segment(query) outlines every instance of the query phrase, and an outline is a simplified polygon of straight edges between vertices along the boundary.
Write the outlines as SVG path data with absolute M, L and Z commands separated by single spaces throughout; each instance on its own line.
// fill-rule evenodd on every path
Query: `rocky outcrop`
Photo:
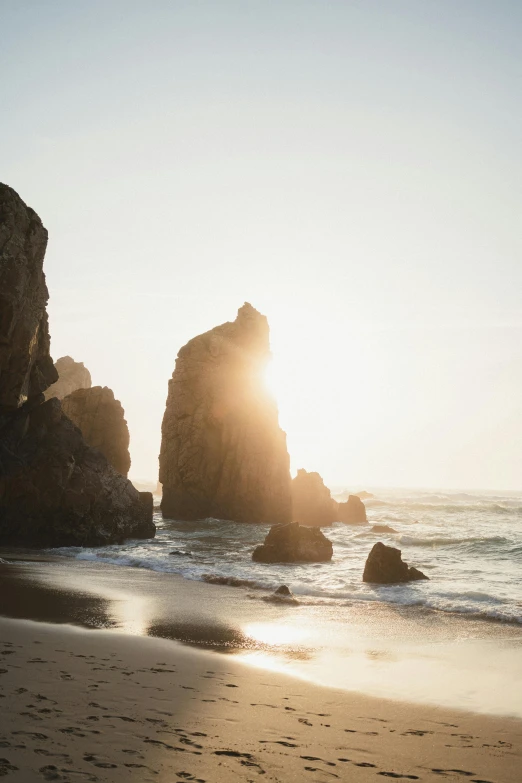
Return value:
M 127 480 L 110 466 L 102 453 L 86 444 L 81 432 L 65 415 L 57 398 L 44 401 L 44 391 L 58 378 L 50 355 L 46 308 L 48 294 L 42 267 L 47 237 L 47 233 L 36 213 L 27 207 L 13 190 L 0 184 L 0 545 L 48 546 L 71 545 L 101 545 L 120 541 L 129 537 L 152 537 L 156 531 L 152 520 L 152 498 L 149 493 L 140 494 Z
M 419 580 L 427 580 L 428 578 L 422 572 L 402 561 L 401 550 L 384 545 L 382 542 L 378 542 L 372 548 L 366 562 L 363 575 L 363 581 L 372 583 L 387 584 L 402 583 Z
M 7 186 L 0 183 L 0 412 L 14 411 L 28 399 L 42 393 L 48 386 L 56 381 L 58 376 L 49 353 L 50 341 L 46 308 L 48 292 L 42 267 L 48 238 L 47 232 L 36 213 L 24 204 L 16 192 Z
M 361 500 L 366 499 L 370 499 L 374 497 L 374 495 L 370 492 L 364 490 L 353 494 L 361 499 Z
M 82 362 L 77 362 L 69 356 L 65 356 L 58 359 L 55 363 L 55 368 L 58 374 L 58 381 L 50 386 L 45 392 L 45 399 L 49 399 L 55 397 L 62 401 L 65 397 L 78 389 L 83 389 L 90 388 L 92 384 L 90 372 Z
M 280 605 L 298 605 L 299 603 L 290 589 L 287 585 L 281 585 L 271 594 L 261 599 L 268 603 L 274 603 Z
M 361 525 L 367 524 L 367 518 L 365 506 L 361 499 L 355 495 L 349 495 L 348 500 L 343 503 L 338 503 L 337 514 L 337 520 L 346 523 L 344 524 Z
M 371 532 L 376 533 L 389 533 L 394 534 L 398 532 L 398 531 L 387 525 L 386 525 L 377 524 L 372 526 L 371 531 Z
M 12 415 L 0 419 L 0 544 L 40 546 L 92 546 L 120 542 L 124 539 L 153 537 L 155 529 L 152 520 L 152 494 L 138 492 L 131 483 L 110 466 L 101 452 L 88 446 L 79 430 L 62 411 L 60 402 L 54 398 L 41 404 L 27 404 Z
M 331 525 L 337 518 L 337 505 L 331 496 L 330 491 L 325 485 L 319 473 L 315 472 L 308 472 L 303 469 L 299 469 L 296 476 L 292 481 L 292 493 L 293 521 L 306 526 L 324 526 Z
M 62 408 L 64 412 L 80 429 L 87 443 L 91 446 L 98 449 L 103 453 L 110 464 L 122 475 L 127 476 L 131 463 L 129 451 L 129 432 L 123 409 L 120 402 L 115 399 L 113 391 L 109 387 L 94 386 L 96 387 L 78 389 L 63 399 Z
M 237 318 L 193 339 L 179 351 L 174 372 L 171 378 L 163 421 L 159 479 L 163 490 L 161 508 L 164 517 L 192 520 L 213 517 L 241 522 L 268 523 L 291 522 L 291 498 L 289 464 L 285 433 L 279 428 L 277 406 L 264 387 L 262 374 L 269 356 L 269 328 L 266 318 L 247 303 L 238 310 Z
M 257 562 L 270 563 L 318 562 L 326 562 L 331 560 L 333 552 L 332 542 L 317 527 L 313 528 L 299 525 L 297 522 L 283 525 L 276 525 L 271 528 L 265 539 L 264 544 L 257 547 L 253 552 L 252 559 Z

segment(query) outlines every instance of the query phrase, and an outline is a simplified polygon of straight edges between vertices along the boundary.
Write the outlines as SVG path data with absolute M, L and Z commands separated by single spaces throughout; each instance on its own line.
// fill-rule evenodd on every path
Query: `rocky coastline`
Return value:
M 63 412 L 60 401 L 55 396 L 45 401 L 44 392 L 59 379 L 50 354 L 50 339 L 46 306 L 48 295 L 43 266 L 48 237 L 47 232 L 36 212 L 26 205 L 15 191 L 6 185 L 0 185 L 0 545 L 40 546 L 101 545 L 121 541 L 129 537 L 153 537 L 156 531 L 152 518 L 152 495 L 139 493 L 128 480 L 113 468 L 101 452 L 87 444 L 80 431 Z

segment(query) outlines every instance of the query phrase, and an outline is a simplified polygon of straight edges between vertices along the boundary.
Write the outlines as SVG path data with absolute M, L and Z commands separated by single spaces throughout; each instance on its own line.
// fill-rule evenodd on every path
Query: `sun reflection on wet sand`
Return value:
M 253 639 L 257 642 L 264 644 L 276 646 L 291 645 L 302 643 L 305 639 L 310 637 L 310 633 L 306 629 L 287 624 L 283 624 L 262 622 L 247 623 L 243 628 L 244 635 Z
M 127 634 L 156 636 L 230 655 L 251 666 L 281 672 L 322 685 L 375 696 L 522 717 L 519 693 L 522 686 L 522 636 L 518 628 L 456 620 L 443 614 L 388 606 L 347 606 L 344 612 L 322 604 L 316 607 L 281 607 L 245 599 L 240 591 L 227 587 L 214 588 L 168 575 L 67 561 L 58 563 L 53 561 L 4 566 L 0 568 L 0 607 L 4 616 L 48 622 L 66 622 L 86 628 L 99 628 Z
M 150 602 L 147 598 L 140 596 L 125 594 L 117 594 L 111 596 L 112 600 L 112 608 L 114 617 L 117 623 L 117 630 L 129 634 L 143 636 L 147 634 L 150 617 Z

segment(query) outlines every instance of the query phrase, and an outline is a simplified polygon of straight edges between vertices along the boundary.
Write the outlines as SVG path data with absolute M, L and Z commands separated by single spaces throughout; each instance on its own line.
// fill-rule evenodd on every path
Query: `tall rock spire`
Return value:
M 235 322 L 228 322 L 190 340 L 179 352 L 169 388 L 163 423 L 160 459 L 160 480 L 163 486 L 162 510 L 164 517 L 183 519 L 221 518 L 241 522 L 274 523 L 291 521 L 291 498 L 289 464 L 285 433 L 279 427 L 277 406 L 264 385 L 263 371 L 270 356 L 268 321 L 252 305 L 245 303 L 239 310 Z

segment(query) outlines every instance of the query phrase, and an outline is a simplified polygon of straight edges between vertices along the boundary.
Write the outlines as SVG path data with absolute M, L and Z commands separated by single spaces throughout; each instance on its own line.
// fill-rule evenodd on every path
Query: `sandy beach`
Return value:
M 381 778 L 430 781 L 468 780 L 473 783 L 517 783 L 520 779 L 522 722 L 374 699 L 316 686 L 272 672 L 253 669 L 228 658 L 185 648 L 169 641 L 2 619 L 0 623 L 2 701 L 0 774 L 22 783 L 44 780 L 71 781 L 118 781 L 125 779 L 144 781 L 257 781 L 261 775 L 272 781 L 375 781 Z
M 321 658 L 320 650 L 290 642 L 289 630 L 303 622 L 299 608 L 278 606 L 245 598 L 244 591 L 226 586 L 207 585 L 138 570 L 46 559 L 36 553 L 33 561 L 0 566 L 1 591 L 0 618 L 1 773 L 13 781 L 119 781 L 125 776 L 138 781 L 255 781 L 260 778 L 276 781 L 376 781 L 380 779 L 469 781 L 473 783 L 519 783 L 522 763 L 522 720 L 507 715 L 481 714 L 447 707 L 442 693 L 440 706 L 421 702 L 415 688 L 408 690 L 400 678 L 388 688 L 379 684 L 378 671 L 393 679 L 397 670 L 376 647 L 376 628 L 386 620 L 389 630 L 388 647 L 415 679 L 415 667 L 428 654 L 394 648 L 391 618 L 366 616 L 366 624 L 373 628 L 374 644 L 366 643 L 366 656 L 374 668 L 365 669 L 383 696 L 373 697 L 354 653 L 339 649 L 335 658 Z M 438 669 L 452 665 L 443 642 L 449 628 L 434 614 L 427 618 L 395 615 L 399 635 L 432 628 L 431 652 L 439 650 Z M 499 656 L 502 642 L 512 646 L 519 642 L 519 630 L 489 622 L 490 652 Z M 362 637 L 363 618 L 356 619 L 346 630 L 353 642 Z M 245 635 L 251 625 L 262 628 L 269 643 Z M 361 690 L 347 686 L 346 671 L 361 675 Z M 321 687 L 318 671 L 332 684 L 337 676 L 340 687 Z M 275 644 L 276 636 L 286 630 L 287 644 Z M 469 622 L 459 634 L 471 636 L 475 626 Z M 403 698 L 388 698 L 403 687 Z M 483 656 L 484 678 L 488 676 L 487 658 Z M 230 618 L 226 626 L 219 612 Z

